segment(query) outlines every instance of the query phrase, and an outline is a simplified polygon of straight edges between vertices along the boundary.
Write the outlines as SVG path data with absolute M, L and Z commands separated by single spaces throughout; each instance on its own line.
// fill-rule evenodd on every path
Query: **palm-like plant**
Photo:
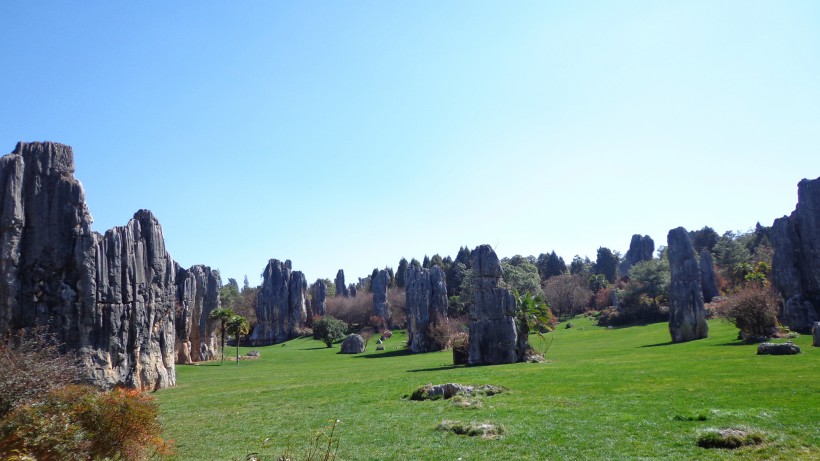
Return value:
M 238 315 L 233 315 L 227 322 L 227 333 L 235 337 L 236 343 L 236 363 L 239 364 L 239 348 L 241 336 L 248 334 L 249 330 L 249 323 L 246 318 Z
M 212 320 L 216 320 L 220 321 L 221 327 L 220 326 L 221 342 L 221 362 L 224 362 L 224 353 L 226 330 L 227 322 L 234 316 L 236 316 L 235 312 L 231 309 L 227 308 L 219 308 L 212 311 L 208 317 Z

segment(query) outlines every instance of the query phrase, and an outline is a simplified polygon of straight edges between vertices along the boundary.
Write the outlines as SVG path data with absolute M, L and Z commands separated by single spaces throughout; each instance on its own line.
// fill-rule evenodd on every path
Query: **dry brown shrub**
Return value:
M 440 350 L 448 350 L 452 348 L 453 344 L 453 339 L 460 333 L 467 331 L 467 325 L 466 318 L 460 317 L 443 318 L 429 324 L 428 327 L 428 335 Z
M 389 309 L 391 313 L 390 327 L 396 329 L 404 329 L 406 326 L 406 293 L 404 289 L 396 288 L 389 288 L 387 292 L 387 298 L 389 305 Z
M 361 326 L 369 324 L 370 318 L 374 311 L 372 295 L 363 292 L 361 295 L 354 297 L 345 297 L 339 296 L 327 299 L 326 310 L 326 315 L 341 320 L 350 325 L 354 325 Z
M 721 315 L 737 326 L 747 339 L 771 337 L 778 328 L 777 316 L 779 309 L 779 299 L 769 286 L 750 283 L 730 297 L 721 310 Z

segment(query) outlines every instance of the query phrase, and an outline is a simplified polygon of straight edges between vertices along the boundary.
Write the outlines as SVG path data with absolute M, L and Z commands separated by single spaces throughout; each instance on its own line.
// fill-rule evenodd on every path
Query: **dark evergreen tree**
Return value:
M 384 269 L 388 272 L 390 279 L 389 287 L 396 287 L 396 280 L 394 272 L 392 268 L 393 267 L 387 267 Z
M 408 266 L 408 262 L 405 258 L 401 258 L 398 267 L 395 279 L 396 281 L 396 286 L 401 289 L 405 289 L 406 273 Z
M 696 254 L 700 254 L 703 249 L 706 249 L 712 253 L 720 237 L 715 230 L 708 226 L 704 226 L 702 229 L 695 231 L 690 231 L 689 234 Z
M 421 269 L 422 268 L 422 264 L 417 260 L 418 259 L 412 258 L 410 262 L 410 265 L 415 268 L 417 269 Z
M 422 268 L 428 268 L 428 269 L 432 267 L 430 258 L 426 255 L 425 254 L 422 264 Z
M 595 273 L 598 274 L 604 275 L 606 279 L 609 283 L 614 283 L 616 279 L 617 269 L 619 261 L 619 257 L 606 247 L 600 247 L 597 251 L 597 256 L 595 266 Z

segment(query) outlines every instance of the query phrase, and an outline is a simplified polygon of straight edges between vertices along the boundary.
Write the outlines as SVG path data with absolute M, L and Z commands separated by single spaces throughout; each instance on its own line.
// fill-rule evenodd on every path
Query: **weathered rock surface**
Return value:
M 282 262 L 276 259 L 271 259 L 263 272 L 263 283 L 258 293 L 256 310 L 257 318 L 257 324 L 250 338 L 250 343 L 255 346 L 280 343 L 298 337 L 297 329 L 304 326 L 307 315 L 305 301 L 305 296 L 307 285 L 304 274 L 299 271 L 293 271 L 289 260 Z
M 351 334 L 342 342 L 341 347 L 341 353 L 346 354 L 358 354 L 364 352 L 365 348 L 365 342 L 362 336 L 355 334 Z
M 439 348 L 429 334 L 429 326 L 441 320 L 447 320 L 448 302 L 446 280 L 446 274 L 436 265 L 429 269 L 422 269 L 411 266 L 407 268 L 405 281 L 408 342 L 407 346 L 410 351 L 417 353 L 439 350 Z
M 489 245 L 481 245 L 472 252 L 472 267 L 474 272 L 473 291 L 473 301 L 469 309 L 469 337 L 468 364 L 498 364 L 522 361 L 528 347 L 525 336 L 519 341 L 515 320 L 516 301 L 511 292 L 504 287 L 502 276 L 503 272 L 496 253 Z
M 150 211 L 140 209 L 126 226 L 114 228 L 101 235 L 91 231 L 92 218 L 85 204 L 82 186 L 74 177 L 73 151 L 69 146 L 47 142 L 43 143 L 18 143 L 13 153 L 0 158 L 0 289 L 0 333 L 37 324 L 47 325 L 68 348 L 77 351 L 92 382 L 103 387 L 122 385 L 143 389 L 156 389 L 175 385 L 174 336 L 175 264 L 165 250 L 161 227 Z
M 336 296 L 348 297 L 351 296 L 345 283 L 345 277 L 343 269 L 339 269 L 336 276 L 335 280 Z
M 783 217 L 775 220 L 770 233 L 770 238 L 774 251 L 772 266 L 772 282 L 784 298 L 783 322 L 793 330 L 807 333 L 814 322 L 820 320 L 820 178 L 812 180 L 803 179 L 798 185 L 798 202 L 795 210 L 787 217 Z
M 707 303 L 711 302 L 716 297 L 720 296 L 720 292 L 718 288 L 717 279 L 714 267 L 714 261 L 711 252 L 706 249 L 701 251 L 699 265 L 701 276 L 701 280 L 704 302 Z
M 628 276 L 630 268 L 641 261 L 652 260 L 655 249 L 654 242 L 648 235 L 644 236 L 638 234 L 634 234 L 631 239 L 630 246 L 624 257 L 624 259 L 619 266 L 620 276 L 624 277 Z
M 371 282 L 371 288 L 373 295 L 373 299 L 374 315 L 375 315 L 385 320 L 388 324 L 391 316 L 387 299 L 387 289 L 390 283 L 390 276 L 387 270 L 380 270 Z
M 772 343 L 759 343 L 757 351 L 757 355 L 795 355 L 801 353 L 800 347 L 790 342 L 780 344 Z
M 324 316 L 326 311 L 327 287 L 322 279 L 317 279 L 312 288 L 312 301 L 311 306 L 313 316 Z
M 670 316 L 669 327 L 673 342 L 684 342 L 708 337 L 708 327 L 704 305 L 700 270 L 688 232 L 682 226 L 668 231 L 668 254 L 671 276 L 671 281 L 669 290 L 670 306 Z
M 355 284 L 351 283 L 348 287 L 348 291 L 349 297 L 356 297 L 357 295 L 357 289 Z
M 812 328 L 813 342 L 813 346 L 816 347 L 820 347 L 820 321 L 816 322 L 815 322 Z
M 176 333 L 175 350 L 177 363 L 188 364 L 195 362 L 211 360 L 217 357 L 219 351 L 218 332 L 218 324 L 209 319 L 211 312 L 216 309 L 220 308 L 220 301 L 219 294 L 222 284 L 219 272 L 203 265 L 196 265 L 188 269 L 178 269 L 176 273 L 176 300 L 175 315 Z

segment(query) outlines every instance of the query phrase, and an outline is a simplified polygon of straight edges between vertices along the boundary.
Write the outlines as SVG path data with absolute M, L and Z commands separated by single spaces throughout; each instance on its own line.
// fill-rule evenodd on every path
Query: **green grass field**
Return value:
M 221 365 L 214 363 L 177 367 L 177 387 L 157 392 L 165 437 L 175 440 L 178 460 L 244 460 L 247 453 L 260 451 L 265 459 L 274 459 L 289 446 L 301 453 L 312 436 L 338 418 L 339 460 L 429 460 L 692 459 L 751 459 L 820 460 L 820 348 L 811 347 L 811 338 L 805 335 L 793 340 L 804 350 L 799 356 L 756 356 L 756 346 L 736 342 L 736 328 L 720 320 L 710 321 L 710 339 L 671 345 L 666 323 L 610 330 L 595 327 L 589 319 L 576 319 L 574 329 L 557 328 L 545 363 L 452 368 L 450 352 L 410 355 L 401 348 L 405 337 L 400 332 L 386 342 L 386 351 L 376 353 L 374 340 L 363 355 L 342 355 L 309 338 L 258 349 L 262 359 Z M 480 408 L 464 408 L 447 401 L 412 401 L 402 398 L 423 384 L 448 382 L 501 385 L 509 389 L 508 393 L 482 398 Z M 708 428 L 742 427 L 763 431 L 767 437 L 762 445 L 734 450 L 698 448 L 697 435 Z M 462 436 L 435 430 L 443 420 L 489 422 L 503 425 L 504 437 L 492 440 Z M 262 449 L 261 441 L 269 436 L 271 446 Z

